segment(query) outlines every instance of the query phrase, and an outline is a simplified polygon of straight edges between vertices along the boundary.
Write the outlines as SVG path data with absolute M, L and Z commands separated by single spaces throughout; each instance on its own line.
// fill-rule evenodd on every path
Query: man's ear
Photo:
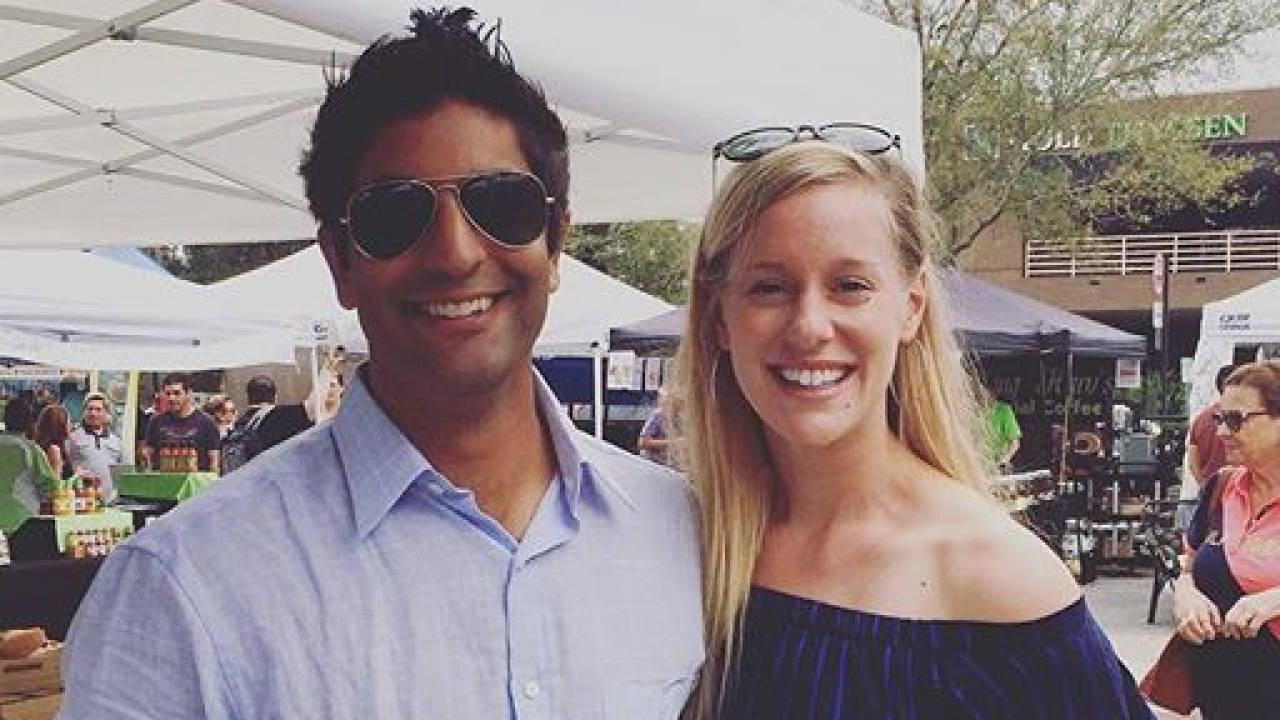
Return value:
M 349 309 L 356 307 L 355 295 L 350 283 L 350 251 L 349 247 L 342 238 L 335 237 L 332 230 L 327 226 L 322 224 L 317 230 L 317 240 L 325 259 L 335 286 L 335 291 L 340 303 L 344 308 Z M 339 248 L 339 242 L 344 246 Z
M 559 263 L 571 224 L 570 212 L 567 207 L 560 217 L 558 232 L 559 241 L 557 249 L 549 253 L 549 292 L 557 292 L 560 282 Z

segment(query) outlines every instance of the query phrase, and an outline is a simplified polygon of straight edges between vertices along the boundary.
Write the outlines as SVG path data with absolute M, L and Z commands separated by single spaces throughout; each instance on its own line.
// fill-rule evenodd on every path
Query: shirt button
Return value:
M 532 700 L 537 698 L 541 691 L 540 685 L 535 681 L 527 681 L 523 687 L 523 693 L 526 698 Z

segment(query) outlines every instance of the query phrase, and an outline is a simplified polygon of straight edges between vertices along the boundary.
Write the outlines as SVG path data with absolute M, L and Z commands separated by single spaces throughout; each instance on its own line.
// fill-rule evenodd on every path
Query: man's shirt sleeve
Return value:
M 161 560 L 147 550 L 125 545 L 115 550 L 102 567 L 76 615 L 64 651 L 62 671 L 65 690 L 59 720 L 103 720 L 149 718 L 169 720 L 173 718 L 220 720 L 233 718 L 230 696 L 211 638 L 189 595 Z

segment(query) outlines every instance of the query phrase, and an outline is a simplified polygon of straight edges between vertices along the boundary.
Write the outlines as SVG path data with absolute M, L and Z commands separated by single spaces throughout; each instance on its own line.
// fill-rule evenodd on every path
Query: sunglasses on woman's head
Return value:
M 358 250 L 373 259 L 390 259 L 406 251 L 429 232 L 438 215 L 442 191 L 453 191 L 464 214 L 472 226 L 501 247 L 512 249 L 530 246 L 546 229 L 550 207 L 555 203 L 538 177 L 526 172 L 500 171 L 474 175 L 419 179 L 397 179 L 377 181 L 357 189 L 348 200 L 345 216 L 340 219 Z
M 1258 416 L 1268 416 L 1272 414 L 1266 411 L 1253 411 L 1243 412 L 1235 410 L 1228 411 L 1214 412 L 1211 416 L 1214 421 L 1217 425 L 1224 425 L 1233 433 L 1238 432 L 1243 426 L 1248 419 Z
M 859 123 L 833 123 L 817 127 L 806 125 L 791 127 L 764 127 L 743 132 L 716 144 L 713 150 L 713 159 L 721 157 L 734 162 L 749 162 L 792 143 L 807 140 L 820 140 L 863 153 L 875 155 L 885 153 L 892 149 L 901 147 L 901 138 L 877 126 Z

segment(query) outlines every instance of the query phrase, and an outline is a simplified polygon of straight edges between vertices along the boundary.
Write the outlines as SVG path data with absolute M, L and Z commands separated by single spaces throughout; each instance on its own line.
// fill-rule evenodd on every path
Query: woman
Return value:
M 739 720 L 775 718 L 990 718 L 1150 718 L 1148 709 L 1081 600 L 1077 585 L 1048 548 L 1004 513 L 984 489 L 991 472 L 979 451 L 982 422 L 976 392 L 942 314 L 944 304 L 929 254 L 935 240 L 916 182 L 886 146 L 876 156 L 816 141 L 788 144 L 735 169 L 712 203 L 692 265 L 689 327 L 678 356 L 690 469 L 703 507 L 707 661 L 690 714 Z
M 1280 568 L 1280 454 L 1280 360 L 1241 366 L 1226 379 L 1214 420 L 1227 448 L 1228 462 L 1238 463 L 1237 467 L 1226 466 L 1205 484 L 1195 516 L 1188 527 L 1191 573 L 1181 575 L 1175 583 L 1174 610 L 1177 632 L 1196 647 L 1191 656 L 1193 686 L 1204 720 L 1232 720 L 1259 717 L 1280 707 Z
M 33 442 L 44 451 L 50 467 L 55 477 L 69 478 L 73 475 L 68 452 L 67 441 L 71 432 L 70 416 L 62 405 L 54 403 L 44 407 L 38 416 L 33 431 Z

